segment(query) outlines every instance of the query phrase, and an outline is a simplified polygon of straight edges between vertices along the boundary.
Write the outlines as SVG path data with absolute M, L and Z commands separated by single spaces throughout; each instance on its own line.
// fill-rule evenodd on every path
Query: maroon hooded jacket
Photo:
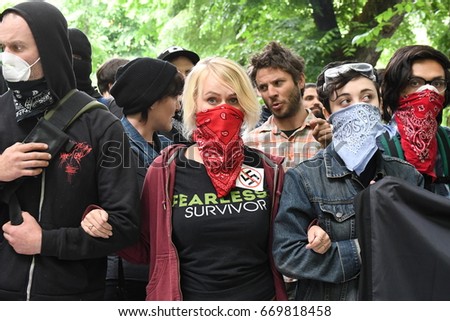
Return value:
M 169 146 L 152 163 L 146 176 L 141 196 L 142 220 L 140 241 L 133 246 L 119 252 L 122 257 L 132 262 L 150 264 L 149 280 L 146 300 L 155 301 L 172 301 L 183 300 L 180 284 L 179 257 L 175 246 L 172 241 L 172 208 L 171 203 L 174 188 L 176 167 L 176 159 L 179 151 L 187 146 L 179 144 Z M 262 152 L 252 149 L 259 153 L 263 161 L 267 182 L 272 198 L 272 212 L 271 228 L 278 208 L 279 199 L 283 184 L 284 172 L 281 165 L 283 158 L 266 154 Z M 287 300 L 284 282 L 281 274 L 276 269 L 271 255 L 270 262 L 273 276 L 276 300 Z M 269 236 L 268 253 L 272 253 L 272 235 Z

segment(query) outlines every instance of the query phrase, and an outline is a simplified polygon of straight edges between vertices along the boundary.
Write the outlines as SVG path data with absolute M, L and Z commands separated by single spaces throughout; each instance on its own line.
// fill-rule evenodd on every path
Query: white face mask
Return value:
M 435 92 L 439 94 L 439 92 L 437 88 L 429 84 L 426 84 L 422 86 L 417 89 L 416 92 L 420 92 L 425 90 L 427 89 Z
M 4 52 L 0 54 L 1 56 L 2 71 L 4 79 L 9 82 L 28 81 L 31 73 L 31 67 L 35 65 L 40 59 L 40 57 L 30 66 L 26 61 L 19 57 L 15 55 L 8 52 Z

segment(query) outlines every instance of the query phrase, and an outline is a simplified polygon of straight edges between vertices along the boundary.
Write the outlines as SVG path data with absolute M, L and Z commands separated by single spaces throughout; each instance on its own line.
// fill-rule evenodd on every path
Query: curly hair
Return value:
M 295 84 L 304 76 L 305 68 L 305 62 L 303 58 L 287 48 L 276 42 L 270 42 L 263 50 L 262 52 L 254 55 L 251 59 L 251 65 L 249 69 L 249 75 L 255 87 L 256 87 L 256 75 L 259 70 L 265 68 L 277 68 L 289 73 L 292 77 Z

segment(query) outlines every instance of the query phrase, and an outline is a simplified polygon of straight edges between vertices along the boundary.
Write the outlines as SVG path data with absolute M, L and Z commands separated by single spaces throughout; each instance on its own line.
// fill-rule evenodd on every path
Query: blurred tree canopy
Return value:
M 202 57 L 216 55 L 228 57 L 246 66 L 251 55 L 259 51 L 271 40 L 279 41 L 305 58 L 307 67 L 307 81 L 313 81 L 324 65 L 331 61 L 350 59 L 368 62 L 383 68 L 393 51 L 402 46 L 417 43 L 429 44 L 449 55 L 450 51 L 450 0 L 433 1 L 427 0 L 406 1 L 396 0 L 283 0 L 276 1 L 253 0 L 54 0 L 49 2 L 57 6 L 65 15 L 70 27 L 77 27 L 87 34 L 93 46 L 93 66 L 94 70 L 105 60 L 114 56 L 131 58 L 139 56 L 155 57 L 168 46 L 179 45 L 195 51 Z M 1 10 L 18 2 L 5 0 L 0 6 Z
M 94 70 L 105 60 L 114 56 L 133 58 L 139 56 L 155 57 L 168 46 L 177 45 L 185 47 L 196 52 L 202 57 L 216 55 L 228 57 L 246 66 L 251 55 L 259 51 L 271 40 L 279 41 L 305 58 L 307 81 L 313 81 L 324 65 L 331 61 L 350 59 L 368 62 L 383 68 L 392 54 L 400 46 L 418 43 L 429 44 L 449 55 L 450 51 L 450 0 L 433 1 L 429 0 L 404 1 L 400 0 L 288 0 L 271 1 L 259 0 L 60 0 L 49 1 L 56 6 L 65 14 L 70 27 L 77 27 L 87 34 L 93 46 L 93 66 Z M 0 6 L 1 10 L 18 2 L 5 0 Z
M 155 57 L 168 46 L 177 45 L 195 51 L 202 57 L 217 55 L 227 57 L 247 66 L 251 55 L 260 51 L 270 41 L 279 41 L 305 58 L 307 81 L 314 82 L 322 67 L 329 62 L 339 60 L 354 60 L 368 62 L 378 67 L 384 67 L 394 51 L 401 46 L 413 44 L 428 44 L 450 55 L 450 0 L 417 0 L 413 1 L 395 0 L 285 0 L 274 1 L 258 0 L 65 0 L 54 0 L 49 2 L 58 7 L 67 18 L 69 27 L 77 27 L 86 33 L 92 43 L 94 71 L 106 60 L 112 57 L 133 58 L 139 56 Z M 0 11 L 21 1 L 3 0 Z

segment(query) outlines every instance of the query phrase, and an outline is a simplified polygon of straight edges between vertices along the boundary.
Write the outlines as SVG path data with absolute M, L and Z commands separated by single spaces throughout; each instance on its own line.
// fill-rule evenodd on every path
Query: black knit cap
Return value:
M 188 50 L 184 48 L 177 46 L 171 46 L 163 51 L 157 58 L 163 60 L 168 61 L 172 61 L 176 58 L 181 56 L 186 57 L 195 65 L 197 64 L 200 59 L 198 55 L 194 52 Z
M 118 105 L 123 108 L 124 115 L 132 114 L 144 111 L 154 103 L 161 98 L 167 88 L 173 79 L 177 71 L 176 67 L 171 63 L 161 60 L 150 58 L 136 58 L 118 69 L 116 76 L 116 80 L 110 91 L 111 94 L 115 99 Z

